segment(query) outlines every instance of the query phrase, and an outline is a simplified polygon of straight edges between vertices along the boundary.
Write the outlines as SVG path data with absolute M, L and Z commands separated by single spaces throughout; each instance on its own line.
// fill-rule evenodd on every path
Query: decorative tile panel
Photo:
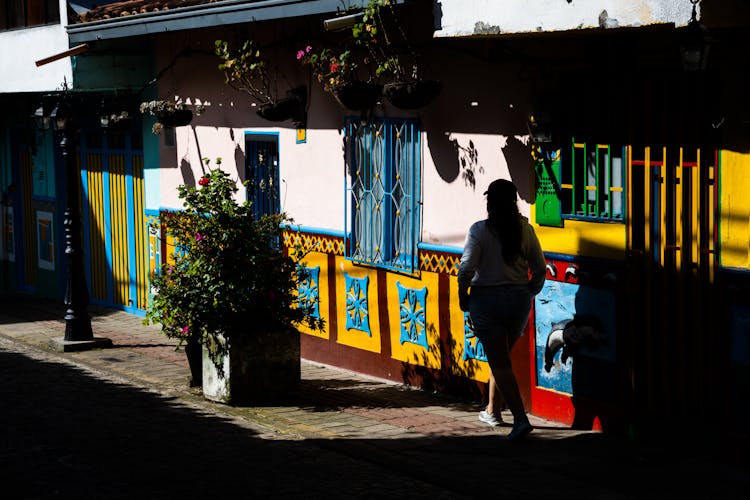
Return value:
M 299 265 L 298 274 L 299 278 L 298 285 L 298 300 L 300 307 L 307 307 L 311 305 L 313 310 L 312 315 L 316 318 L 320 319 L 319 304 L 319 281 L 320 265 L 312 268 L 303 265 Z
M 468 312 L 464 312 L 464 350 L 462 358 L 465 361 L 469 359 L 477 360 L 486 362 L 487 360 L 482 343 L 476 336 L 473 329 L 471 321 L 470 321 Z
M 345 273 L 346 303 L 346 328 L 358 330 L 365 332 L 371 337 L 371 333 L 369 323 L 369 318 L 367 294 L 368 291 L 369 277 L 355 278 Z
M 404 287 L 399 281 L 396 284 L 398 292 L 400 319 L 400 344 L 407 342 L 419 345 L 429 350 L 425 326 L 425 317 L 427 288 L 417 289 L 412 289 Z
M 461 255 L 435 252 L 427 250 L 420 250 L 419 254 L 421 271 L 441 273 L 450 275 L 457 276 Z
M 314 234 L 286 229 L 283 233 L 284 246 L 288 248 L 293 248 L 298 245 L 301 245 L 302 249 L 306 251 L 312 251 L 326 253 L 336 255 L 344 255 L 344 245 L 343 238 L 320 234 Z

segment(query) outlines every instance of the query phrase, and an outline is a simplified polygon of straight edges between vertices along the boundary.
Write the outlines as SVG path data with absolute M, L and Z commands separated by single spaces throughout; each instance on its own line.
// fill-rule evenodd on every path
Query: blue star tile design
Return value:
M 468 312 L 464 312 L 464 345 L 463 360 L 472 359 L 486 362 L 487 360 L 482 343 L 476 336 L 472 327 Z
M 369 316 L 367 296 L 369 277 L 355 278 L 345 273 L 346 301 L 346 328 L 358 330 L 365 332 L 371 337 L 369 323 Z
M 298 265 L 298 302 L 301 307 L 306 307 L 312 305 L 313 309 L 312 315 L 316 318 L 320 319 L 319 304 L 319 281 L 320 265 L 313 268 L 302 265 Z
M 419 345 L 429 350 L 425 325 L 425 306 L 426 302 L 427 288 L 425 287 L 420 290 L 407 288 L 397 282 L 400 313 L 400 344 L 407 342 Z

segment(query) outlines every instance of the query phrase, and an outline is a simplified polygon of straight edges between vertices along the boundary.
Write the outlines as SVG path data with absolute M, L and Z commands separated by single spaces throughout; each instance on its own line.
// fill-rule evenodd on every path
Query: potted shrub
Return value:
M 221 160 L 217 159 L 215 168 L 210 169 L 198 182 L 198 187 L 179 186 L 178 193 L 184 204 L 184 210 L 162 214 L 158 220 L 167 236 L 174 239 L 177 245 L 173 263 L 164 264 L 151 281 L 153 297 L 149 304 L 145 321 L 161 324 L 163 333 L 184 343 L 191 339 L 203 345 L 203 393 L 207 399 L 238 405 L 282 397 L 294 389 L 300 378 L 299 333 L 295 326 L 303 323 L 315 330 L 323 328 L 323 323 L 315 314 L 315 303 L 298 300 L 297 289 L 305 268 L 297 264 L 304 256 L 298 248 L 287 251 L 281 247 L 283 224 L 292 221 L 283 214 L 258 216 L 249 201 L 237 202 L 238 183 L 220 168 Z
M 352 26 L 352 35 L 357 45 L 366 48 L 368 55 L 367 61 L 375 67 L 374 71 L 376 75 L 384 80 L 383 95 L 395 106 L 402 109 L 419 109 L 430 103 L 442 91 L 442 83 L 436 80 L 424 79 L 421 72 L 420 54 L 413 48 L 400 23 L 394 4 L 391 0 L 370 0 L 358 22 Z
M 215 40 L 215 53 L 221 60 L 217 68 L 224 74 L 226 84 L 237 90 L 250 96 L 258 107 L 257 114 L 264 119 L 271 121 L 282 121 L 290 119 L 300 124 L 305 123 L 306 93 L 304 87 L 289 90 L 284 98 L 279 98 L 276 93 L 269 77 L 269 62 L 263 55 L 252 40 L 246 40 L 235 50 L 228 41 L 221 40 Z
M 195 112 L 187 107 L 187 106 L 181 99 L 176 101 L 170 100 L 154 100 L 142 102 L 139 109 L 141 113 L 155 116 L 157 121 L 152 128 L 153 134 L 160 134 L 164 127 L 173 127 L 184 126 L 190 124 L 194 115 L 200 115 L 204 109 L 203 105 L 198 105 L 194 107 Z
M 297 51 L 297 60 L 304 65 L 308 65 L 317 81 L 322 85 L 324 90 L 333 95 L 342 107 L 350 110 L 361 111 L 372 108 L 379 100 L 382 94 L 382 85 L 366 80 L 359 79 L 358 65 L 351 50 L 347 49 L 340 52 L 325 47 L 315 51 L 312 46 L 308 45 Z

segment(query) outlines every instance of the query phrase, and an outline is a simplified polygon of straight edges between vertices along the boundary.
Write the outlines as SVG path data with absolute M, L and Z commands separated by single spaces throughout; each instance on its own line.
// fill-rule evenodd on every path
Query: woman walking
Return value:
M 522 335 L 529 317 L 533 297 L 540 292 L 545 281 L 546 263 L 541 246 L 532 226 L 519 212 L 517 204 L 517 189 L 509 180 L 499 179 L 492 182 L 485 193 L 487 197 L 487 219 L 475 222 L 468 231 L 458 274 L 459 304 L 462 311 L 468 311 L 477 337 L 482 343 L 492 374 L 505 401 L 513 416 L 513 428 L 508 436 L 508 440 L 516 440 L 523 437 L 533 430 L 526 414 L 516 378 L 512 368 L 510 350 L 517 339 Z

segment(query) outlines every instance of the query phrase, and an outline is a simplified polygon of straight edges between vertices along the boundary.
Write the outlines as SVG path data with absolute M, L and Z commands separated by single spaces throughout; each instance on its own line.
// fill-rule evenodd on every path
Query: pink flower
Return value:
M 183 335 L 187 335 L 189 331 L 189 326 L 184 326 L 181 330 L 181 332 Z
M 303 50 L 299 50 L 296 57 L 298 61 L 299 60 L 301 59 L 305 56 L 305 52 Z
M 307 47 L 306 45 L 305 52 L 308 53 L 312 50 L 312 47 L 308 45 Z
M 205 238 L 204 236 L 199 233 L 196 233 L 195 239 L 197 240 L 195 241 L 200 241 Z
M 210 183 L 210 179 L 206 177 L 202 177 L 198 182 L 199 185 L 204 186 L 208 185 Z

